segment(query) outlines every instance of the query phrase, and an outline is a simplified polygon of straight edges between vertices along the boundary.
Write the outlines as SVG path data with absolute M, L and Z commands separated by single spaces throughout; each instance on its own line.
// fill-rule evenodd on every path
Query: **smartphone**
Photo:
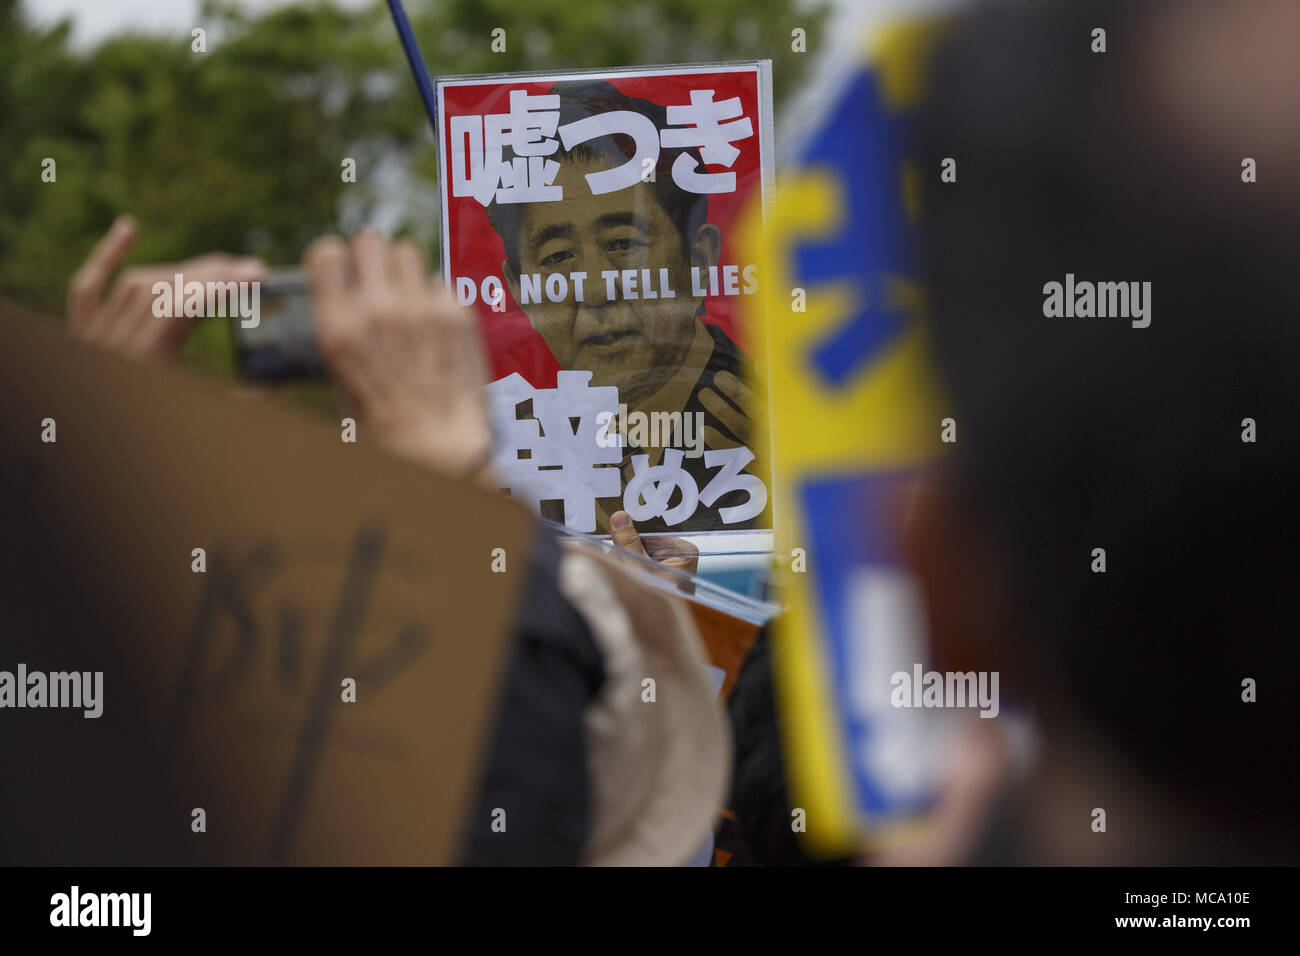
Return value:
M 230 320 L 236 366 L 242 379 L 254 381 L 324 380 L 328 375 L 317 346 L 311 303 L 305 277 L 298 269 L 270 270 L 260 284 L 260 320 L 256 326 L 246 328 L 237 316 Z

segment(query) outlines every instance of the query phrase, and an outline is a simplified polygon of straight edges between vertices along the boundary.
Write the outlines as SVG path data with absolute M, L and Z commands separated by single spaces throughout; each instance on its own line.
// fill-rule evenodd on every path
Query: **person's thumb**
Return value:
M 617 511 L 610 518 L 611 537 L 615 545 L 626 550 L 644 557 L 649 557 L 636 530 L 629 514 L 625 511 Z

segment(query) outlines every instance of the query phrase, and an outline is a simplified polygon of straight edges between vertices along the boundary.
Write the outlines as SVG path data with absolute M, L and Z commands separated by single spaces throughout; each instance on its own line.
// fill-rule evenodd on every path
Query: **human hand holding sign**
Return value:
M 478 324 L 470 311 L 456 304 L 454 297 L 428 274 L 422 250 L 410 240 L 390 242 L 373 230 L 362 230 L 347 243 L 334 236 L 319 239 L 309 247 L 303 260 L 313 302 L 319 347 L 326 364 L 382 445 L 445 473 L 488 480 L 492 437 L 484 393 L 488 373 Z
M 611 538 L 616 547 L 654 561 L 660 566 L 694 575 L 698 573 L 699 551 L 695 545 L 681 538 L 657 536 L 643 539 L 637 531 L 629 514 L 625 510 L 613 513 L 610 522 Z M 682 580 L 675 574 L 670 579 L 678 581 L 678 587 L 686 593 L 694 593 L 694 584 Z

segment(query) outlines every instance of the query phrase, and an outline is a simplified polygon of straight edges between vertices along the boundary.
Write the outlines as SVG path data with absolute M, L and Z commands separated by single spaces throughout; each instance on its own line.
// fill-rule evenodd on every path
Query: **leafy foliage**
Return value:
M 262 255 L 272 264 L 294 264 L 312 237 L 378 220 L 431 246 L 436 242 L 435 145 L 383 1 L 345 11 L 327 0 L 306 2 L 255 16 L 224 0 L 205 0 L 197 26 L 206 30 L 207 53 L 193 52 L 191 35 L 123 35 L 81 52 L 70 46 L 68 23 L 42 30 L 26 20 L 17 0 L 0 0 L 0 139 L 7 161 L 0 165 L 0 295 L 32 308 L 60 313 L 68 278 L 116 214 L 131 211 L 141 226 L 133 261 L 171 261 L 215 250 Z M 810 56 L 791 52 L 791 29 L 802 26 L 814 47 L 826 10 L 795 10 L 794 0 L 651 0 L 593 4 L 578 0 L 431 0 L 407 5 L 432 75 L 771 57 L 778 100 L 799 81 Z M 357 183 L 344 183 L 339 173 L 344 156 L 357 160 Z M 497 26 L 506 29 L 506 52 L 493 53 L 490 37 Z M 57 182 L 40 181 L 45 156 L 57 161 Z

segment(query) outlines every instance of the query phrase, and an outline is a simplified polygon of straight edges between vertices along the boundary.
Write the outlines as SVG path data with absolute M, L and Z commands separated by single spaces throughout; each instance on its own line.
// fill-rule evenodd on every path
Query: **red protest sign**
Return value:
M 760 205 L 770 170 L 770 87 L 767 62 L 585 73 L 448 78 L 437 81 L 443 205 L 443 252 L 446 281 L 480 315 L 492 362 L 489 392 L 498 438 L 494 467 L 509 493 L 576 531 L 606 531 L 611 513 L 627 509 L 643 533 L 768 529 L 764 409 L 748 355 L 757 323 L 753 303 L 761 276 L 738 255 L 739 221 Z

